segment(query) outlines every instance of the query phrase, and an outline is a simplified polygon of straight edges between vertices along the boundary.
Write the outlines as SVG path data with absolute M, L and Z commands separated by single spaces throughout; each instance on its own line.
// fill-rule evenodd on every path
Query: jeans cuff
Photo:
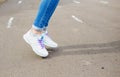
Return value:
M 40 28 L 34 25 L 32 25 L 33 28 L 39 31 L 43 31 L 44 29 L 45 28 Z

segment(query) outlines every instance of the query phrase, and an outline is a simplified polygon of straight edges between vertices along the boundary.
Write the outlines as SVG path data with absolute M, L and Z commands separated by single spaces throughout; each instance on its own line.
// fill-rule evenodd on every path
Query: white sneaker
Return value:
M 34 34 L 30 31 L 27 32 L 27 33 L 23 35 L 24 40 L 31 46 L 34 52 L 38 55 L 42 57 L 47 57 L 49 53 L 48 52 L 45 47 L 44 43 L 43 42 L 43 36 L 41 35 L 42 36 Z
M 44 44 L 49 47 L 55 48 L 58 47 L 57 43 L 52 40 L 48 35 L 48 32 L 46 30 L 43 34 L 43 38 L 44 36 L 43 40 Z

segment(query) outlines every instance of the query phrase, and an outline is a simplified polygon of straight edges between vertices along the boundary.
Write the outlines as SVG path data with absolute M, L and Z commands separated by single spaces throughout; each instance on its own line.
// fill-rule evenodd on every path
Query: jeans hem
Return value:
M 32 25 L 33 28 L 40 31 L 46 31 L 47 29 L 47 27 L 41 28 L 36 27 L 38 26 Z
M 44 28 L 40 28 L 34 25 L 32 25 L 33 28 L 37 30 L 42 31 L 44 30 Z

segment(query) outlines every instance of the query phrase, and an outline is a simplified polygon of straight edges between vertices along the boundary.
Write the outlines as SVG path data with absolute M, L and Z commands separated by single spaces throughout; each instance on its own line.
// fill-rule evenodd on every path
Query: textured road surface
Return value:
M 49 33 L 52 38 L 59 44 L 59 47 L 56 49 L 47 48 L 50 54 L 49 58 L 43 59 L 35 54 L 34 53 L 29 45 L 25 43 L 23 39 L 22 40 L 22 35 L 30 28 L 32 24 L 36 14 L 39 2 L 39 0 L 9 0 L 4 3 L 5 4 L 0 5 L 0 60 L 0 77 L 120 77 L 120 0 L 61 0 L 61 1 L 54 14 L 49 25 Z

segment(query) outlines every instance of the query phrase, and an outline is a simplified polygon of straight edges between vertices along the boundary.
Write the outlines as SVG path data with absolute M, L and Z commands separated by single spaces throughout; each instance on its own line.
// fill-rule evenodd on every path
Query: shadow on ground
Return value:
M 109 53 L 119 53 L 120 51 L 120 40 L 118 41 L 116 41 L 108 43 L 93 44 L 88 44 L 78 45 L 64 46 L 59 47 L 55 49 L 50 48 L 46 49 L 50 52 L 50 54 L 49 58 L 61 56 L 70 55 L 85 55 L 86 54 L 87 55 L 94 54 Z

